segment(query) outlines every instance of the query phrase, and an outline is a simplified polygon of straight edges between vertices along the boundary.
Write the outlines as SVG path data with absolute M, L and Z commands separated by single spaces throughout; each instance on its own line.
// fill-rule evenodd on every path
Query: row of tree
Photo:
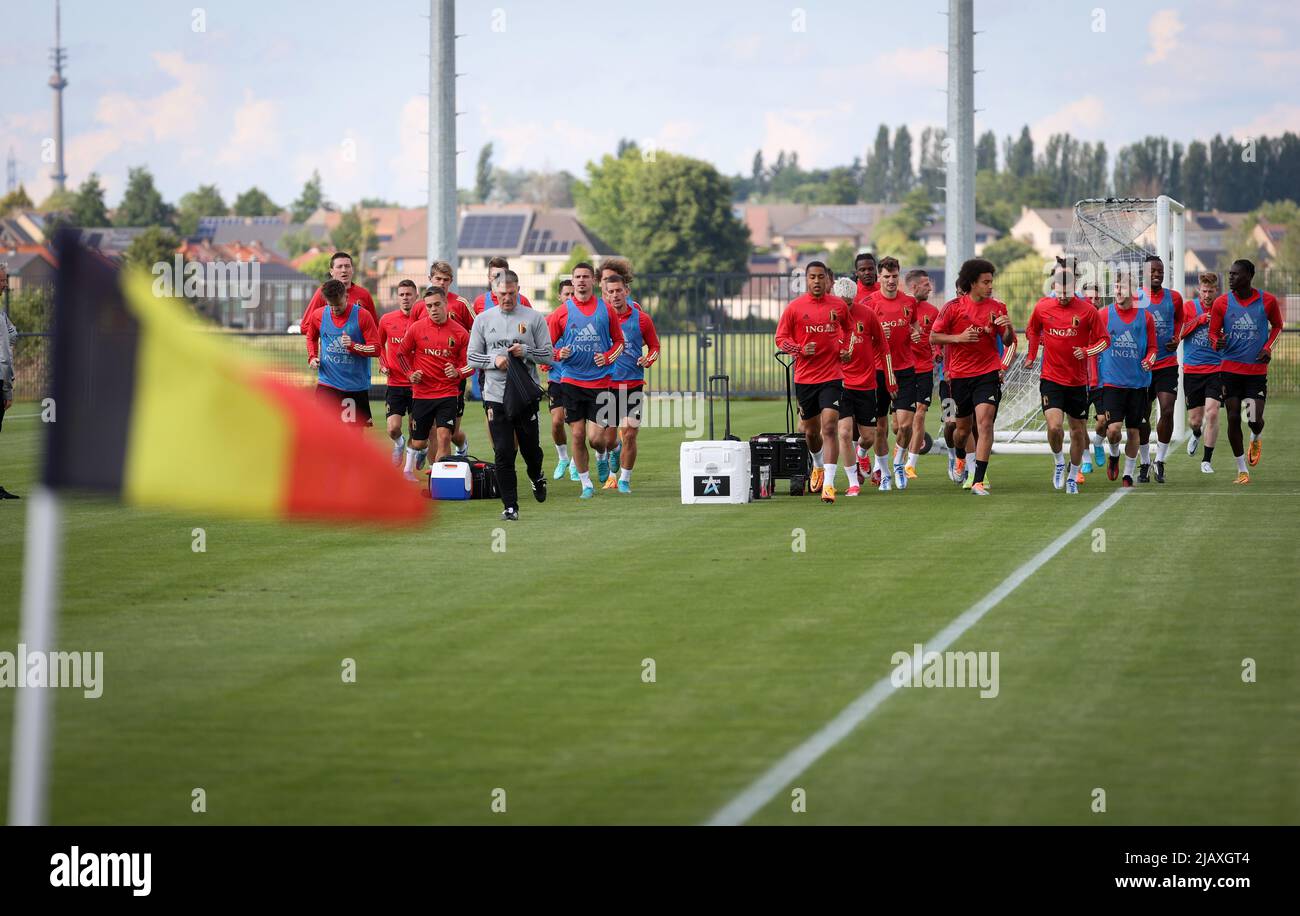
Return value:
M 976 145 L 977 219 L 1005 232 L 1017 220 L 1021 206 L 1066 207 L 1086 197 L 1152 197 L 1165 193 L 1194 209 L 1251 210 L 1266 202 L 1295 196 L 1300 185 L 1300 136 L 1289 132 L 1277 137 L 1259 137 L 1241 141 L 1220 135 L 1186 144 L 1155 136 L 1121 147 L 1112 164 L 1105 143 L 1081 140 L 1068 133 L 1052 134 L 1039 151 L 1026 125 L 1017 136 L 1002 139 L 1000 164 L 998 137 L 990 130 L 980 136 Z M 750 174 L 732 176 L 734 200 L 758 203 L 852 204 L 858 202 L 901 202 L 916 188 L 935 204 L 943 200 L 946 162 L 952 158 L 943 128 L 927 127 L 921 132 L 919 152 L 914 150 L 912 133 L 905 124 L 892 131 L 881 123 L 865 164 L 857 157 L 850 165 L 808 170 L 800 167 L 797 153 L 780 151 L 774 163 L 767 163 L 761 150 L 755 153 Z

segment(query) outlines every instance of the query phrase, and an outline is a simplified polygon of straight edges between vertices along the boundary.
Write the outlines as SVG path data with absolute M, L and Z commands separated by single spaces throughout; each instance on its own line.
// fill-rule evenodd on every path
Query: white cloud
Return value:
M 426 128 L 428 117 L 428 95 L 416 95 L 410 97 L 401 108 L 397 128 L 397 150 L 389 160 L 388 165 L 395 187 L 394 193 L 398 200 L 415 200 L 427 193 L 428 143 Z
M 216 162 L 225 165 L 237 165 L 262 160 L 278 151 L 281 141 L 278 126 L 279 116 L 277 103 L 267 99 L 257 99 L 251 89 L 246 89 L 243 102 L 234 114 L 232 130 L 227 141 L 216 154 Z
M 1289 103 L 1278 103 L 1252 120 L 1232 128 L 1230 135 L 1240 140 L 1249 137 L 1258 137 L 1263 136 L 1276 137 L 1288 131 L 1300 134 L 1300 105 Z
M 1158 63 L 1167 59 L 1177 46 L 1179 34 L 1185 29 L 1177 11 L 1173 9 L 1163 9 L 1154 14 L 1148 24 L 1148 32 L 1151 44 L 1151 50 L 1144 60 L 1148 64 Z
M 1070 103 L 1030 125 L 1030 132 L 1037 147 L 1043 144 L 1054 133 L 1069 133 L 1073 136 L 1088 139 L 1094 137 L 1106 122 L 1106 105 L 1099 96 L 1087 95 Z
M 765 162 L 774 163 L 781 150 L 798 152 L 802 168 L 820 167 L 831 160 L 830 152 L 838 146 L 837 132 L 843 129 L 849 113 L 849 105 L 843 104 L 834 108 L 808 109 L 787 109 L 767 112 L 764 116 L 764 132 L 761 144 Z

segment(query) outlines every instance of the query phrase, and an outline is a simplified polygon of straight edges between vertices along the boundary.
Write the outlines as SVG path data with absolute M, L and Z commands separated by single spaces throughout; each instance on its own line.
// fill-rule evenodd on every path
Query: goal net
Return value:
M 1165 196 L 1153 199 L 1125 198 L 1090 199 L 1077 202 L 1061 257 L 1073 273 L 1075 288 L 1081 290 L 1090 283 L 1095 285 L 1102 303 L 1112 302 L 1114 276 L 1121 270 L 1140 277 L 1146 257 L 1158 253 L 1165 265 L 1165 288 L 1184 293 L 1185 254 L 1183 205 Z M 1023 357 L 1019 354 L 1004 378 L 1002 400 L 995 425 L 995 449 L 1005 452 L 1047 452 L 1046 422 L 1041 409 L 1039 390 L 1042 350 L 1032 369 L 1023 368 Z M 1048 261 L 1043 272 L 1043 295 L 1050 294 L 1051 271 L 1056 261 Z M 1175 411 L 1175 439 L 1183 434 L 1182 411 Z

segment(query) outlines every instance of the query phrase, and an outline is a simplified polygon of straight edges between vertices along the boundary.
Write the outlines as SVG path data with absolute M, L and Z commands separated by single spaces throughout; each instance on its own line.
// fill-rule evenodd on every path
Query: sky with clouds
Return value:
M 459 0 L 457 9 L 459 184 L 470 186 L 479 147 L 491 140 L 499 166 L 583 171 L 586 163 L 613 149 L 620 137 L 710 160 L 726 173 L 748 172 L 755 151 L 797 150 L 805 168 L 848 163 L 872 144 L 878 123 L 908 124 L 914 134 L 946 119 L 946 0 L 886 4 L 872 0 L 584 2 L 580 0 Z M 350 204 L 364 195 L 420 205 L 426 194 L 428 0 L 253 2 L 249 0 L 64 0 L 63 41 L 69 56 L 65 97 L 66 168 L 71 188 L 97 170 L 115 206 L 131 166 L 147 164 L 170 201 L 201 183 L 216 183 L 228 200 L 254 183 L 285 204 L 317 168 L 329 199 Z M 1300 31 L 1300 5 L 1291 0 L 1124 0 L 976 0 L 976 128 L 1003 136 L 1028 123 L 1037 141 L 1060 130 L 1116 148 L 1152 133 L 1186 141 L 1218 132 L 1243 137 L 1300 130 L 1300 60 L 1287 39 Z M 22 0 L 5 8 L 6 47 L 0 54 L 0 156 L 14 149 L 21 179 L 38 201 L 52 188 L 41 142 L 52 134 L 48 50 L 53 43 L 53 0 Z

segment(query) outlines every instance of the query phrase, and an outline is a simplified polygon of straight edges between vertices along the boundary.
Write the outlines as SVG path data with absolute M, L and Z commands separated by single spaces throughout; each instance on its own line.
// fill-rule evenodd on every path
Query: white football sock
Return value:
M 822 468 L 824 464 L 823 456 L 824 448 L 812 454 L 812 462 L 814 468 Z
M 836 476 L 838 468 L 838 464 L 830 464 L 825 466 L 825 473 L 824 484 L 833 486 Z
M 1157 442 L 1156 459 L 1159 462 L 1165 462 L 1169 447 L 1169 443 L 1161 442 Z
M 1124 475 L 1132 478 L 1137 458 L 1130 458 L 1126 456 L 1124 467 Z
M 632 475 L 632 468 L 622 468 L 620 472 L 620 481 L 630 482 Z
M 906 462 L 906 466 L 914 468 L 916 464 L 919 454 L 915 452 L 908 452 L 908 458 Z
M 1119 457 L 1121 451 L 1119 442 L 1110 442 L 1108 440 L 1106 444 L 1108 457 Z
M 1139 444 L 1139 454 L 1142 464 L 1145 465 L 1150 464 L 1150 447 L 1149 443 Z
M 589 473 L 590 472 L 580 472 L 580 482 L 585 489 L 593 486 Z
M 562 462 L 566 462 L 570 460 L 567 445 L 557 445 L 555 447 L 557 454 L 558 460 Z
M 1095 446 L 1103 445 L 1106 441 L 1103 436 L 1094 432 L 1092 435 L 1092 444 Z
M 1246 457 L 1243 455 L 1235 456 L 1235 458 L 1239 472 L 1248 473 Z
M 418 454 L 418 450 L 408 447 L 405 450 L 405 459 L 404 472 L 413 472 Z
M 1066 480 L 1073 479 L 1079 472 L 1079 466 L 1072 463 L 1067 468 Z
M 1250 439 L 1253 442 L 1260 440 L 1260 435 L 1251 430 Z
M 859 473 L 856 463 L 849 463 L 845 467 L 846 474 L 850 488 L 859 486 Z
M 403 449 L 406 443 L 405 437 L 399 434 L 399 437 L 395 440 L 394 445 L 395 448 L 399 449 Z
M 1065 459 L 1062 451 L 1055 451 L 1052 452 L 1054 459 L 1055 464 L 1058 466 L 1065 464 Z

